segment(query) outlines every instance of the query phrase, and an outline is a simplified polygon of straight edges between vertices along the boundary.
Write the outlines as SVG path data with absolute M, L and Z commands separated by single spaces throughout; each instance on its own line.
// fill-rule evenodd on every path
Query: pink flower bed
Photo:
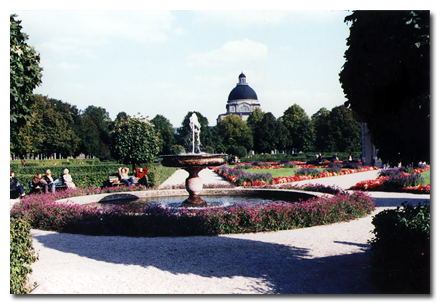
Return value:
M 306 180 L 343 175 L 374 170 L 378 170 L 378 167 L 366 166 L 361 169 L 344 169 L 339 173 L 327 171 L 321 172 L 318 176 L 304 175 L 285 176 L 279 177 L 273 177 L 273 183 L 278 184 L 291 183 Z M 238 179 L 236 175 L 229 175 L 225 172 L 216 167 L 211 167 L 212 170 L 230 181 L 236 184 Z M 248 186 L 261 187 L 269 184 L 265 181 L 257 180 L 255 181 L 249 181 L 242 183 L 237 186 Z M 261 167 L 261 169 L 277 169 L 278 166 L 267 166 L 265 167 Z M 313 166 L 308 168 L 314 168 L 314 165 L 308 165 L 306 166 Z
M 370 166 L 366 166 L 361 169 L 346 169 L 342 170 L 339 174 L 335 172 L 331 172 L 327 171 L 322 172 L 316 177 L 309 175 L 297 175 L 293 176 L 275 177 L 273 178 L 275 184 L 279 184 L 295 182 L 320 178 L 331 177 L 340 175 L 344 175 L 374 170 L 378 170 L 380 168 L 376 167 Z
M 384 184 L 384 182 L 388 181 L 392 178 L 389 176 L 380 176 L 374 180 L 368 180 L 357 183 L 355 186 L 350 187 L 350 190 L 359 190 L 366 191 L 364 190 L 373 191 L 395 191 L 412 193 L 421 194 L 430 194 L 430 184 L 426 185 L 420 185 L 408 187 L 403 187 L 399 189 L 388 189 Z M 413 169 L 414 174 L 419 174 L 429 170 L 431 168 L 428 166 L 425 168 L 419 168 Z M 400 177 L 408 177 L 412 175 L 412 174 L 404 172 L 400 172 Z

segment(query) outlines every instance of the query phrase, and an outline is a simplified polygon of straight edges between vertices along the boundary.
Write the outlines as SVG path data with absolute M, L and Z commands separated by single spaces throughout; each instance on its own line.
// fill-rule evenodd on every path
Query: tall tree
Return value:
M 331 138 L 333 145 L 331 151 L 347 152 L 360 151 L 362 147 L 361 136 L 361 124 L 358 120 L 355 114 L 351 109 L 347 108 L 343 105 L 332 108 L 329 117 L 329 138 Z
M 392 164 L 396 164 L 401 161 L 405 164 L 421 161 L 429 161 L 430 157 L 430 17 L 430 11 L 356 11 L 345 18 L 344 22 L 351 23 L 345 56 L 346 61 L 340 74 L 340 82 L 347 99 L 346 106 L 352 108 L 367 125 L 372 135 L 373 142 L 378 150 L 378 156 L 384 161 L 388 161 Z
M 314 145 L 316 150 L 320 152 L 336 151 L 336 142 L 330 136 L 330 111 L 324 107 L 319 109 L 316 113 L 312 115 L 311 120 L 312 125 L 314 134 Z
M 160 145 L 159 152 L 160 156 L 161 155 L 171 154 L 171 148 L 176 142 L 175 136 L 175 132 L 173 126 L 169 120 L 162 115 L 158 114 L 150 121 L 154 124 L 155 129 L 159 132 Z
M 268 113 L 264 113 L 263 118 L 255 129 L 254 132 L 254 148 L 256 152 L 261 153 L 269 153 L 273 150 L 278 149 L 282 149 L 286 148 L 285 146 L 288 142 L 288 133 L 287 129 L 281 121 L 276 119 L 271 112 L 266 112 Z
M 91 105 L 86 108 L 81 114 L 83 130 L 82 128 L 81 139 L 81 147 L 84 153 L 86 154 L 95 156 L 101 159 L 107 159 L 111 158 L 110 144 L 111 140 L 110 135 L 112 124 L 109 114 L 104 108 Z
M 253 140 L 252 133 L 250 129 L 247 125 L 238 115 L 230 114 L 225 117 L 220 121 L 216 127 L 217 133 L 221 140 L 222 144 L 225 148 L 227 153 L 236 155 L 240 157 L 245 156 L 247 152 L 252 148 L 253 144 Z
M 32 103 L 32 116 L 28 124 L 23 125 L 19 128 L 14 141 L 15 144 L 14 153 L 21 155 L 28 153 L 35 153 L 42 154 L 46 156 L 50 156 L 54 153 L 59 153 L 64 157 L 73 155 L 77 148 L 79 140 L 75 132 L 74 121 L 72 115 L 73 111 L 70 105 L 59 100 L 53 99 L 40 95 L 31 95 L 30 99 Z
M 21 20 L 14 20 L 17 15 L 13 14 L 10 17 L 10 121 L 13 127 L 18 127 L 29 121 L 31 117 L 31 105 L 30 97 L 34 89 L 41 84 L 42 73 L 41 75 L 42 68 L 39 66 L 40 62 L 40 56 L 34 47 L 27 45 L 28 35 L 22 32 Z
M 137 164 L 150 163 L 157 157 L 159 150 L 159 136 L 152 123 L 148 119 L 141 116 L 139 117 L 131 117 L 129 116 L 125 119 L 116 121 L 114 129 L 111 134 L 112 136 L 112 150 L 116 159 L 128 165 L 131 165 L 133 172 Z
M 284 112 L 280 119 L 288 130 L 290 134 L 291 144 L 292 149 L 303 151 L 309 151 L 313 149 L 313 136 L 312 125 L 310 119 L 304 110 L 299 105 L 295 104 L 284 111 Z

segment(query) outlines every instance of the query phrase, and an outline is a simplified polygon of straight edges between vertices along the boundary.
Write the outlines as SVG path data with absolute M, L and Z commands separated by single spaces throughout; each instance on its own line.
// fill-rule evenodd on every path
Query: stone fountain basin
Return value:
M 321 196 L 327 194 L 321 193 L 295 190 L 273 189 L 236 188 L 218 188 L 214 189 L 203 189 L 200 196 L 219 195 L 229 196 L 233 198 L 236 195 L 242 195 L 264 197 L 276 197 L 282 200 L 294 201 L 299 199 L 306 200 L 313 197 Z M 189 195 L 185 189 L 174 189 L 172 190 L 152 190 L 102 194 L 68 198 L 57 201 L 60 202 L 67 202 L 81 205 L 93 203 L 110 203 L 114 201 L 130 199 L 139 199 L 147 197 L 162 197 L 181 196 L 183 197 Z
M 225 164 L 225 154 L 212 154 L 196 153 L 194 154 L 187 154 L 171 155 L 167 155 L 159 156 L 162 160 L 162 165 L 168 167 L 186 168 L 191 167 L 200 167 L 219 166 Z

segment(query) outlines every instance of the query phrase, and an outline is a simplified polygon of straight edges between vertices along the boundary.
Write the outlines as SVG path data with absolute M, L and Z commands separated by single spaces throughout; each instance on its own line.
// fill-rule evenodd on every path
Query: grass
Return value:
M 430 170 L 429 170 L 427 171 L 426 171 L 422 173 L 421 174 L 424 180 L 423 185 L 427 185 L 430 184 Z

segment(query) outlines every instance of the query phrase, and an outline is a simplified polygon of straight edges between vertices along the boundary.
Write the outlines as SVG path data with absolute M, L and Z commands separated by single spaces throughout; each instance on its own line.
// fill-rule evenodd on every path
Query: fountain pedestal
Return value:
M 185 182 L 186 189 L 190 196 L 182 203 L 182 207 L 202 207 L 207 205 L 205 201 L 200 197 L 200 193 L 203 188 L 203 181 L 198 175 L 199 172 L 205 168 L 212 166 L 218 166 L 226 163 L 225 154 L 215 154 L 196 153 L 192 154 L 170 155 L 163 156 L 159 156 L 162 160 L 162 165 L 168 167 L 174 167 L 181 168 L 187 171 L 189 175 Z
M 188 178 L 186 179 L 185 184 L 186 189 L 190 196 L 182 203 L 182 206 L 188 207 L 195 206 L 207 206 L 206 202 L 200 197 L 200 193 L 203 188 L 203 181 L 198 175 L 199 172 L 205 168 L 203 167 L 187 167 L 189 168 L 184 168 L 189 174 Z

